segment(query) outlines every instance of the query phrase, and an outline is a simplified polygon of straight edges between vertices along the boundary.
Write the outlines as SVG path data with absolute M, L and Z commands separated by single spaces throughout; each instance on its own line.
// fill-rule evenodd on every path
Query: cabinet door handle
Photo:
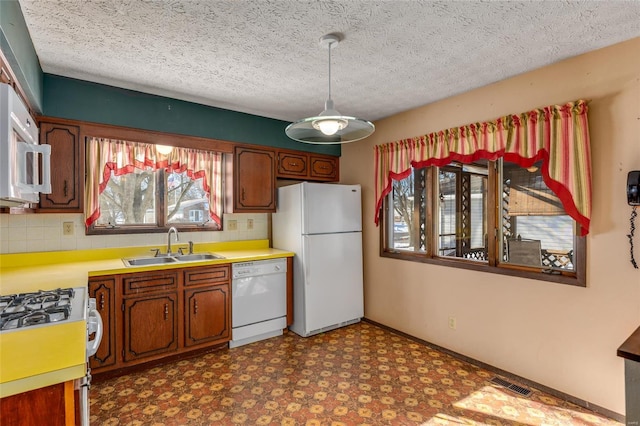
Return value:
M 68 182 L 65 178 L 64 182 L 63 191 L 65 197 L 68 196 Z
M 104 293 L 101 293 L 100 302 L 100 310 L 103 311 L 104 311 L 105 303 L 105 297 Z
M 293 166 L 297 166 L 297 163 L 293 162 L 290 164 Z
M 245 190 L 246 189 L 242 188 L 241 195 L 241 200 L 244 201 L 245 201 Z
M 198 311 L 197 299 L 194 299 L 194 315 L 196 315 Z
M 169 315 L 168 305 L 169 304 L 165 303 L 164 308 L 164 319 L 167 320 L 168 320 L 168 313 Z

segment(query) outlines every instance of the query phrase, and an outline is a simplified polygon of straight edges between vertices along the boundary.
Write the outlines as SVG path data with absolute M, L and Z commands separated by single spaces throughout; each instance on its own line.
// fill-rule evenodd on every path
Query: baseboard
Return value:
M 516 381 L 581 407 L 585 408 L 622 423 L 625 424 L 625 416 L 605 408 L 541 384 L 477 360 L 440 346 L 408 334 L 385 325 L 369 319 L 365 317 L 362 321 L 372 324 L 393 333 L 447 354 L 451 356 L 479 367 L 493 372 L 502 376 Z

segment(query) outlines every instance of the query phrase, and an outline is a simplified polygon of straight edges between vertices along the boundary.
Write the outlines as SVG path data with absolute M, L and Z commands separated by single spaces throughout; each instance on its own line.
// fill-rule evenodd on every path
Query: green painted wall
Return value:
M 19 5 L 18 0 L 0 0 L 0 48 L 7 59 L 12 70 L 16 75 L 17 80 L 24 91 L 32 107 L 38 112 L 42 112 L 43 98 L 43 73 Z
M 232 141 L 335 155 L 340 155 L 340 145 L 322 146 L 299 143 L 288 138 L 283 132 L 288 122 L 217 108 L 95 83 L 48 74 L 44 74 L 44 115 L 107 124 Z

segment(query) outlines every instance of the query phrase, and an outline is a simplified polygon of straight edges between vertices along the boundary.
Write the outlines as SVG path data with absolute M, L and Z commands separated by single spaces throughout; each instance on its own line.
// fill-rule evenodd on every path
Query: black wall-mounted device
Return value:
M 634 249 L 635 223 L 635 219 L 637 216 L 637 206 L 640 206 L 640 171 L 632 171 L 628 173 L 627 186 L 627 196 L 628 204 L 633 207 L 630 219 L 630 232 L 627 236 L 630 246 L 630 261 L 635 269 L 640 269 L 640 268 L 634 257 Z
M 627 186 L 627 194 L 628 204 L 632 206 L 640 206 L 640 171 L 632 171 L 628 173 Z

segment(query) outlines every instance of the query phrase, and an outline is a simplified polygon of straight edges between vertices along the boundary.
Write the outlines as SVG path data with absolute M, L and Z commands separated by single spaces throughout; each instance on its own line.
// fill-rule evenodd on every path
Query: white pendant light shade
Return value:
M 320 44 L 328 49 L 329 53 L 329 96 L 325 103 L 325 109 L 317 116 L 302 119 L 289 125 L 285 130 L 286 135 L 292 139 L 305 143 L 316 144 L 339 144 L 353 142 L 367 137 L 374 132 L 375 126 L 369 121 L 350 116 L 345 116 L 334 109 L 333 102 L 331 98 L 331 50 L 340 40 L 338 36 L 334 34 L 324 35 L 320 40 Z

